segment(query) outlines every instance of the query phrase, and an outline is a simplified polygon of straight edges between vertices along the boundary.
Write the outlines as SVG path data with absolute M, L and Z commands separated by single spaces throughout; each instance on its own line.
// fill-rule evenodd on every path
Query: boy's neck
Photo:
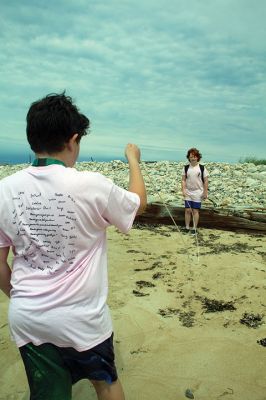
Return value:
M 46 153 L 36 153 L 35 155 L 36 159 L 41 159 L 46 158 L 53 159 L 61 161 L 64 165 L 68 167 L 72 167 L 71 163 L 67 156 L 64 152 L 61 152 L 57 153 L 50 154 Z
M 38 157 L 37 159 L 36 157 L 32 164 L 32 166 L 46 166 L 54 164 L 62 165 L 66 167 L 66 164 L 62 161 L 57 158 L 49 157 Z

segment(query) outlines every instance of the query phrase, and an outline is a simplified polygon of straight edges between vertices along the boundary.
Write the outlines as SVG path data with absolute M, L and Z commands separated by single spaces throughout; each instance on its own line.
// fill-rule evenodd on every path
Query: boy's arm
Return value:
M 9 297 L 10 297 L 11 283 L 10 285 L 11 275 L 11 270 L 7 260 L 9 252 L 9 247 L 3 247 L 5 248 L 0 248 L 0 289 Z
M 139 195 L 140 199 L 140 205 L 136 215 L 138 215 L 143 213 L 146 207 L 147 203 L 147 198 L 145 185 L 139 164 L 140 160 L 140 151 L 138 147 L 134 144 L 127 144 L 125 151 L 125 155 L 128 161 L 129 165 L 129 185 L 128 190 Z
M 203 198 L 206 199 L 208 198 L 208 177 L 206 177 L 204 178 L 203 191 Z
M 184 175 L 182 175 L 182 179 L 181 183 L 182 193 L 185 198 L 186 195 L 186 176 Z

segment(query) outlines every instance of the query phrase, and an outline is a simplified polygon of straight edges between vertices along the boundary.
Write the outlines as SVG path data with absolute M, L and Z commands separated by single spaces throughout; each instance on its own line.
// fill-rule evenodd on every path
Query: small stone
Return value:
M 257 340 L 257 343 L 265 347 L 266 347 L 266 338 L 264 338 L 260 340 Z
M 231 199 L 229 198 L 224 198 L 221 203 L 222 206 L 227 206 L 231 203 Z
M 194 397 L 193 393 L 191 389 L 186 389 L 185 394 L 186 397 L 190 399 L 194 399 Z
M 252 178 L 249 178 L 249 176 L 246 180 L 246 186 L 250 187 L 254 186 L 257 187 L 259 183 L 258 182 L 258 181 Z

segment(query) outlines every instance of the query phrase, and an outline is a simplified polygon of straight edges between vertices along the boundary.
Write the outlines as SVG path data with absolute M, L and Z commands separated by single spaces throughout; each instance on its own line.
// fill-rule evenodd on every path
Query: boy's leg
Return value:
M 125 398 L 122 386 L 118 378 L 116 381 L 110 384 L 104 381 L 90 380 L 94 387 L 96 391 L 98 400 L 125 400 Z
M 185 223 L 186 229 L 189 229 L 191 219 L 192 211 L 191 213 L 191 208 L 185 208 Z
M 199 209 L 193 209 L 193 228 L 196 229 L 197 229 L 198 224 L 199 220 Z
M 39 346 L 36 346 L 30 343 L 19 348 L 26 372 L 30 389 L 30 400 L 71 400 L 72 396 L 72 383 L 71 376 L 67 368 L 66 369 L 60 354 L 53 344 L 46 343 Z
M 99 400 L 124 400 L 124 396 L 121 384 L 117 376 L 117 372 L 115 364 L 115 358 L 113 344 L 113 334 L 101 343 L 90 349 L 80 352 L 73 348 L 59 348 L 62 358 L 71 373 L 73 384 L 82 379 L 89 379 L 96 391 Z

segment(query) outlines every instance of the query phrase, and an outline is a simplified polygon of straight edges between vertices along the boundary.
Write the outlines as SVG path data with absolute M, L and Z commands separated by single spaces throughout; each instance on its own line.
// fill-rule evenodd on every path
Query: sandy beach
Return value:
M 180 400 L 188 398 L 199 400 L 266 400 L 265 366 L 266 362 L 266 263 L 265 236 L 201 229 L 197 237 L 180 233 L 173 227 L 157 227 L 135 226 L 128 235 L 123 235 L 113 228 L 109 229 L 109 280 L 110 286 L 109 301 L 115 329 L 115 344 L 119 374 L 125 390 L 127 400 Z M 17 350 L 10 341 L 6 316 L 8 301 L 1 293 L 0 300 L 1 311 L 0 340 L 1 363 L 0 368 L 0 400 L 28 400 L 25 372 Z M 73 400 L 97 399 L 88 381 L 82 381 L 73 388 Z

